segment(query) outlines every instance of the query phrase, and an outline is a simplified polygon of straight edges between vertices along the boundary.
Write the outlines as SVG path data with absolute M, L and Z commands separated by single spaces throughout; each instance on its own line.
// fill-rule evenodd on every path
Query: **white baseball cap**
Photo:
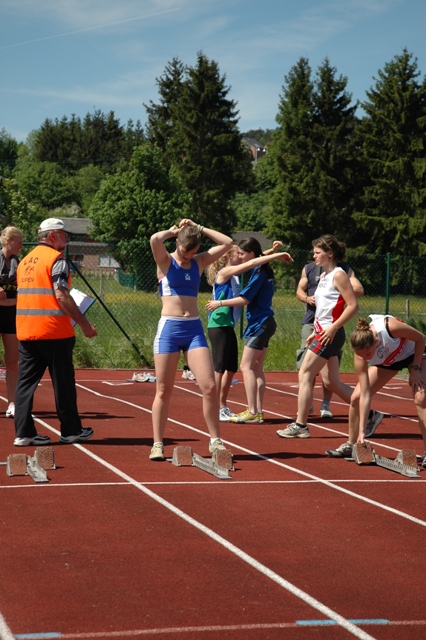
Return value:
M 43 221 L 40 225 L 38 229 L 38 233 L 49 231 L 64 230 L 62 231 L 69 232 L 65 227 L 63 220 L 56 218 L 48 218 Z

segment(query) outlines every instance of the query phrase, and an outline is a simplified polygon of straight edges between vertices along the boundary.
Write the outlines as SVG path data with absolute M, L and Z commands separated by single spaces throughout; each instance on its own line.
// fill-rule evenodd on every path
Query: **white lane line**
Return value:
M 295 473 L 340 492 L 357 499 L 406 519 L 416 524 L 426 527 L 426 521 L 420 519 L 376 501 L 368 498 L 336 484 L 332 481 L 323 479 L 311 474 L 278 461 L 226 440 L 222 440 L 232 448 L 243 452 Z M 126 400 L 102 394 L 87 387 L 80 385 L 76 385 L 88 392 L 100 397 L 107 398 L 110 400 L 114 400 L 120 403 L 136 407 L 146 412 L 151 413 L 148 409 L 139 406 Z M 195 432 L 207 436 L 208 434 L 199 429 L 190 426 L 185 423 L 169 418 L 169 421 Z
M 383 393 L 382 391 L 378 391 L 373 397 L 382 396 L 387 397 L 398 400 L 407 401 L 413 404 L 413 400 L 411 397 L 407 397 L 389 393 Z M 299 393 L 294 393 L 267 385 L 266 389 L 273 391 L 280 394 L 287 395 L 297 398 Z M 348 404 L 342 401 L 336 400 L 331 400 L 332 404 L 344 407 L 348 407 Z M 401 417 L 396 414 L 391 414 L 384 410 L 383 414 L 390 416 Z M 321 401 L 321 398 L 314 398 L 314 400 Z M 298 385 L 294 385 L 294 388 L 298 389 Z M 413 421 L 417 422 L 417 418 L 414 418 Z
M 1 613 L 0 614 L 0 639 L 3 640 L 16 640 L 15 636 L 13 634 L 10 629 Z
M 343 437 L 347 437 L 347 433 L 337 429 L 314 422 L 310 420 L 308 424 L 322 431 L 335 434 Z M 294 420 L 294 416 L 292 417 L 281 413 L 266 409 L 264 409 L 264 413 L 270 415 L 283 419 Z M 374 441 L 375 446 L 397 453 L 401 450 L 393 446 Z M 176 388 L 199 397 L 202 398 L 201 392 L 194 391 L 184 387 L 175 386 Z M 268 387 L 267 388 L 282 394 L 289 395 L 297 397 L 297 394 L 294 394 Z M 229 401 L 229 404 L 239 405 L 246 408 L 246 404 L 233 401 Z M 418 425 L 417 419 L 412 419 L 400 416 L 402 419 L 406 419 L 414 422 Z M 346 403 L 336 403 L 334 404 L 339 404 L 347 407 Z
M 80 444 L 72 445 L 88 456 L 126 481 L 134 487 L 204 534 L 223 547 L 228 551 L 272 581 L 276 583 L 290 593 L 321 613 L 327 618 L 333 620 L 340 626 L 360 640 L 375 640 L 374 638 L 342 616 L 306 592 L 300 589 L 245 552 L 241 549 L 166 500 L 149 489 L 143 484 L 109 463 Z

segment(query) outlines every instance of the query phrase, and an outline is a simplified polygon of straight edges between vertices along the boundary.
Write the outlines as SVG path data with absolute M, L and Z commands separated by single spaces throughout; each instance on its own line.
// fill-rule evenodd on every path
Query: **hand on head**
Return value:
M 183 226 L 190 225 L 195 226 L 195 222 L 194 224 L 190 219 L 184 218 L 179 223 L 179 228 L 182 228 Z

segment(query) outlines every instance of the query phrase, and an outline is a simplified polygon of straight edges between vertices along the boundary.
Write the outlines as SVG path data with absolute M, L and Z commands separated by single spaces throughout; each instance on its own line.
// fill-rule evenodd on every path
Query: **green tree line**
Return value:
M 123 127 L 112 112 L 88 114 L 83 120 L 75 116 L 46 121 L 23 142 L 18 144 L 4 129 L 0 130 L 0 211 L 4 224 L 14 223 L 31 239 L 40 220 L 50 215 L 91 217 L 95 239 L 108 240 L 122 266 L 131 270 L 134 250 L 147 251 L 149 235 L 155 230 L 173 224 L 180 216 L 191 216 L 199 222 L 231 233 L 238 230 L 265 232 L 269 237 L 281 239 L 288 248 L 308 248 L 313 237 L 331 231 L 352 250 L 368 254 L 392 252 L 412 256 L 426 256 L 426 78 L 421 76 L 416 57 L 405 49 L 380 69 L 363 102 L 354 102 L 347 90 L 347 81 L 326 58 L 314 72 L 304 56 L 286 73 L 279 98 L 275 130 L 240 132 L 238 107 L 217 62 L 199 52 L 194 67 L 174 57 L 157 81 L 158 97 L 144 106 L 147 114 L 145 126 L 130 121 Z M 242 138 L 252 136 L 267 147 L 267 154 L 255 163 Z

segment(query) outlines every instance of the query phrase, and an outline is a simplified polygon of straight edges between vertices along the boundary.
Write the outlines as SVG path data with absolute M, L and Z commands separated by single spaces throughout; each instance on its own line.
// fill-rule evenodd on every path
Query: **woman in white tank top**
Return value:
M 291 438 L 306 438 L 310 437 L 307 421 L 313 397 L 313 384 L 316 376 L 327 366 L 327 379 L 323 377 L 324 382 L 327 381 L 327 387 L 349 404 L 353 389 L 339 380 L 339 362 L 338 355 L 345 341 L 344 325 L 358 312 L 358 303 L 348 275 L 336 264 L 344 259 L 345 246 L 330 234 L 326 234 L 312 242 L 315 265 L 323 267 L 323 271 L 315 293 L 316 312 L 313 332 L 306 342 L 307 350 L 299 372 L 298 411 L 296 421 L 277 433 L 280 437 Z

